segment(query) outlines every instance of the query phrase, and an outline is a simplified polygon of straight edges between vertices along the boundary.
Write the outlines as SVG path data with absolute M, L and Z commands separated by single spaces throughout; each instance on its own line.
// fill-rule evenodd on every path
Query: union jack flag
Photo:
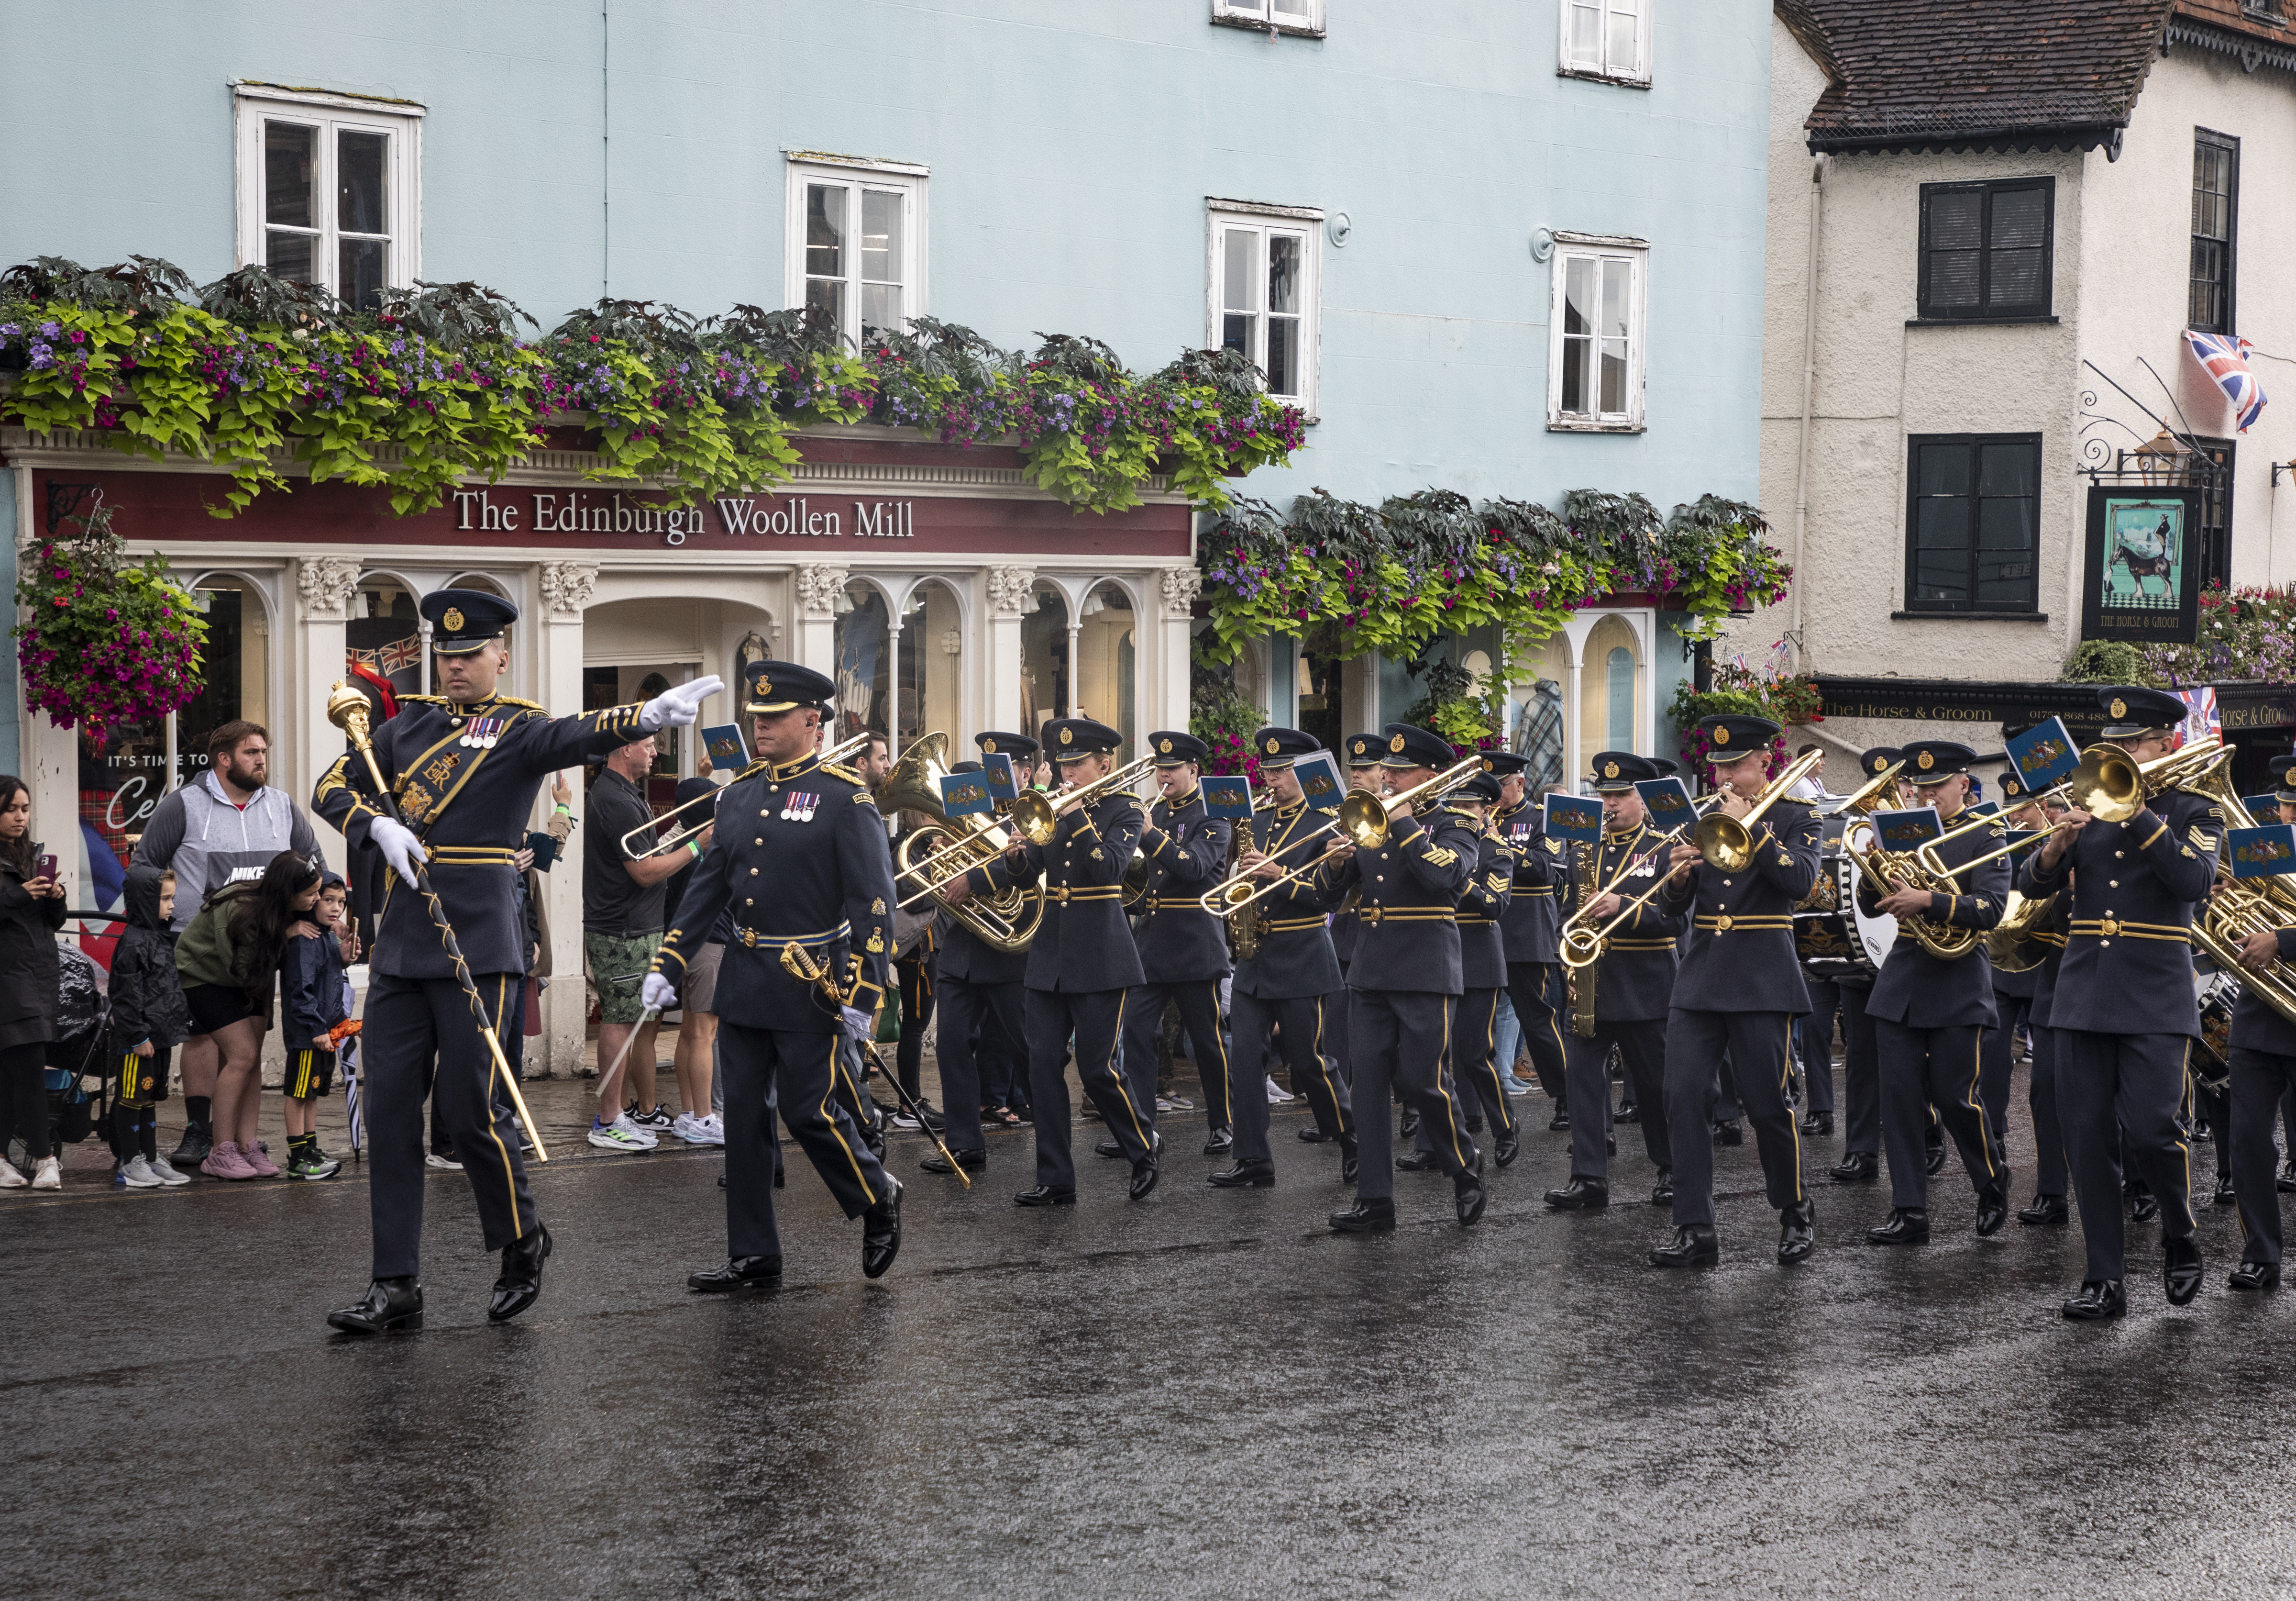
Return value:
M 2252 347 L 2248 340 L 2187 329 L 2185 335 L 2194 357 L 2234 406 L 2239 432 L 2245 432 L 2260 415 L 2267 401 L 2264 390 L 2245 360 Z
M 2181 745 L 2220 743 L 2222 740 L 2221 711 L 2214 687 L 2202 686 L 2195 689 L 2171 691 L 2189 708 L 2182 727 Z
M 387 643 L 379 647 L 376 653 L 377 665 L 387 674 L 419 666 L 421 656 L 419 636 L 411 635 L 400 640 Z

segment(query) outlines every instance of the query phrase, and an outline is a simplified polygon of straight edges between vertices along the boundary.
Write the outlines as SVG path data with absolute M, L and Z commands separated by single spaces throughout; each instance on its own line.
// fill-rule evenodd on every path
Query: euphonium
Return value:
M 997 859 L 1011 842 L 1004 829 L 984 816 L 947 817 L 943 809 L 940 781 L 946 775 L 947 733 L 929 732 L 909 748 L 874 793 L 880 811 L 889 815 L 902 809 L 918 812 L 935 821 L 904 836 L 899 845 L 898 882 L 915 882 L 921 887 L 902 903 L 929 896 L 987 943 L 1004 950 L 1026 949 L 1044 915 L 1044 899 L 1038 891 L 1016 887 L 992 897 L 974 896 L 959 905 L 950 905 L 942 891 L 960 874 Z M 945 871 L 955 861 L 963 864 L 955 871 Z
M 2276 959 L 2260 973 L 2239 964 L 2241 946 L 2250 933 L 2277 931 L 2296 921 L 2290 906 L 2291 888 L 2283 877 L 2245 881 L 2234 877 L 2228 858 L 2219 857 L 2216 891 L 2195 908 L 2194 932 L 2195 942 L 2223 969 L 2286 1018 L 2296 1022 L 2296 964 Z M 2230 827 L 2255 826 L 2255 821 L 2229 782 L 2230 751 L 2202 745 L 2210 759 L 2192 761 L 2174 784 L 2210 799 L 2221 808 Z M 2144 768 L 2148 775 L 2163 763 L 2152 763 Z M 2187 755 L 2182 751 L 2163 762 Z
M 2057 899 L 2055 893 L 2031 899 L 2014 890 L 2008 896 L 2001 921 L 1986 935 L 1985 945 L 1989 962 L 1996 971 L 2013 973 L 2031 971 L 2046 961 L 2053 947 L 2038 935 L 2054 927 Z

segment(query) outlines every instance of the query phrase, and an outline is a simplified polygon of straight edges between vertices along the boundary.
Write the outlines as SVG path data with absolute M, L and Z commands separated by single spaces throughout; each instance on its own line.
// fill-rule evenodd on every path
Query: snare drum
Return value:
M 2226 972 L 2194 975 L 2200 1015 L 2200 1034 L 2188 1063 L 2194 1082 L 2212 1095 L 2221 1096 L 2229 1092 L 2229 1056 L 2233 1012 L 2243 989 L 2238 977 Z

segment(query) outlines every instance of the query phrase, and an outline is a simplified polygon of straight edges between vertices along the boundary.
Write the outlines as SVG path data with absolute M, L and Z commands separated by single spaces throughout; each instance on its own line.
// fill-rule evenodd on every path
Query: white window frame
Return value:
M 1644 431 L 1648 333 L 1647 291 L 1649 247 L 1646 241 L 1631 237 L 1556 231 L 1551 262 L 1547 413 L 1547 429 L 1551 431 L 1636 433 Z M 1622 412 L 1566 413 L 1562 409 L 1565 349 L 1564 300 L 1569 261 L 1591 259 L 1601 261 L 1624 259 L 1631 264 L 1626 409 Z
M 1231 231 L 1249 231 L 1259 236 L 1259 284 L 1264 302 L 1267 239 L 1275 234 L 1301 240 L 1300 381 L 1298 394 L 1275 397 L 1300 407 L 1308 423 L 1319 422 L 1320 338 L 1320 250 L 1325 217 L 1323 209 L 1208 197 L 1206 278 L 1206 349 L 1219 349 L 1223 341 L 1223 237 Z M 1263 303 L 1258 312 L 1260 331 L 1253 360 L 1265 372 L 1267 313 Z
M 856 193 L 863 188 L 899 193 L 903 198 L 903 224 L 909 252 L 900 313 L 905 331 L 908 319 L 929 313 L 929 168 L 921 164 L 847 157 L 815 152 L 787 152 L 785 215 L 785 280 L 783 306 L 802 309 L 807 295 L 806 228 L 808 185 L 824 183 L 844 185 Z M 857 242 L 851 246 L 856 260 L 843 279 L 848 286 L 845 320 L 849 337 L 857 342 L 860 333 L 858 300 L 859 267 Z M 860 213 L 856 204 L 849 238 L 857 234 Z
M 321 127 L 319 188 L 323 204 L 316 283 L 339 293 L 340 233 L 336 225 L 336 132 L 346 129 L 387 133 L 391 135 L 388 192 L 392 231 L 384 276 L 386 286 L 410 286 L 422 272 L 422 132 L 427 109 L 418 103 L 322 91 L 288 89 L 245 80 L 234 84 L 235 173 L 235 257 L 238 267 L 264 263 L 266 255 L 263 124 L 273 119 Z
M 1559 17 L 1559 76 L 1581 78 L 1628 86 L 1647 87 L 1651 83 L 1654 0 L 1557 0 Z M 1601 8 L 1600 59 L 1593 63 L 1574 60 L 1571 48 L 1571 27 L 1574 12 L 1592 4 Z M 1610 21 L 1613 15 L 1629 13 L 1636 16 L 1636 46 L 1632 62 L 1619 62 L 1609 59 Z
M 1306 37 L 1325 37 L 1325 0 L 1212 0 L 1212 20 L 1215 23 Z

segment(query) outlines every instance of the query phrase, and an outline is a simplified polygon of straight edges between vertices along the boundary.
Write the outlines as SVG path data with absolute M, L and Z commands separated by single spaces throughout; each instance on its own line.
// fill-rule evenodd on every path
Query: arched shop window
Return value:
M 372 571 L 363 575 L 345 626 L 348 668 L 362 676 L 373 675 L 388 682 L 394 694 L 422 693 L 427 687 L 427 664 L 423 660 L 416 595 L 394 575 Z
M 1017 710 L 1021 731 L 1040 739 L 1043 722 L 1068 713 L 1070 690 L 1068 606 L 1060 590 L 1050 583 L 1038 583 L 1033 590 L 1034 608 L 1021 618 L 1021 706 Z M 1000 708 L 992 716 L 1004 715 Z
M 902 616 L 898 645 L 898 728 L 893 742 L 895 755 L 928 732 L 938 730 L 950 735 L 951 760 L 964 759 L 972 754 L 960 718 L 964 636 L 961 612 L 955 594 L 945 584 L 932 581 L 919 584 L 910 595 Z
M 836 711 L 835 741 L 843 741 L 865 729 L 886 730 L 885 716 L 892 679 L 892 664 L 890 660 L 890 616 L 883 594 L 873 584 L 855 579 L 838 596 L 834 623 Z
M 1634 735 L 1634 712 L 1635 664 L 1632 652 L 1624 646 L 1614 646 L 1608 653 L 1606 663 L 1607 694 L 1607 722 L 1606 737 L 1611 749 L 1631 750 Z
M 1125 738 L 1118 759 L 1128 759 L 1137 741 L 1135 685 L 1136 652 L 1135 616 L 1129 594 L 1117 582 L 1103 582 L 1092 590 L 1082 605 L 1077 646 L 1080 714 L 1117 728 Z
M 177 784 L 196 782 L 208 767 L 208 735 L 225 723 L 243 718 L 269 727 L 275 783 L 279 772 L 281 730 L 271 727 L 269 689 L 270 625 L 262 592 L 239 577 L 218 574 L 201 577 L 192 586 L 209 629 L 202 653 L 204 687 L 197 698 L 172 715 L 116 726 L 97 738 L 78 730 L 80 840 L 93 904 L 107 909 L 117 903 L 126 863 L 160 797 Z M 46 842 L 61 856 L 70 847 L 62 839 Z

